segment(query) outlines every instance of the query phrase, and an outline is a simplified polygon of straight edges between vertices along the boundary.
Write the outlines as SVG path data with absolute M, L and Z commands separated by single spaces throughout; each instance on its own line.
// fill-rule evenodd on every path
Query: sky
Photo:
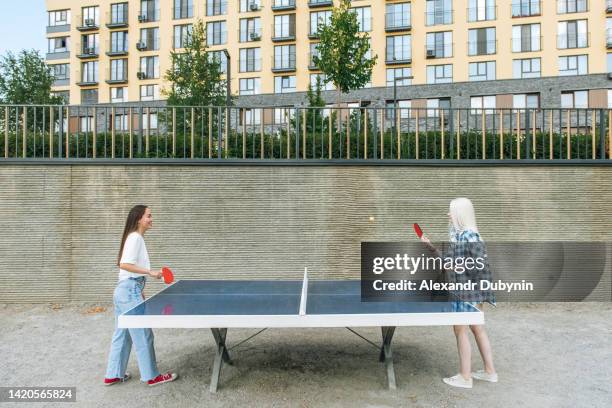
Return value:
M 0 55 L 4 55 L 8 51 L 18 52 L 23 49 L 29 49 L 33 48 L 39 50 L 43 56 L 46 52 L 46 29 L 47 21 L 45 0 L 0 0 Z

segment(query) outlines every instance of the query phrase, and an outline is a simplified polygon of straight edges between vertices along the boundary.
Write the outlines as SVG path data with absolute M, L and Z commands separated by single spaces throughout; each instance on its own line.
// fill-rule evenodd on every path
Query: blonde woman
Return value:
M 484 325 L 470 325 L 469 327 L 474 337 L 484 363 L 484 369 L 476 372 L 471 372 L 471 348 L 467 325 L 452 326 L 456 337 L 460 364 L 458 375 L 442 379 L 445 383 L 453 387 L 466 388 L 472 388 L 474 379 L 490 382 L 498 382 L 498 377 L 494 366 L 491 346 Z M 451 256 L 456 259 L 460 257 L 482 258 L 486 260 L 486 248 L 478 230 L 473 204 L 468 198 L 458 198 L 451 201 L 449 212 L 449 238 L 451 242 Z M 459 291 L 451 293 L 454 311 L 461 312 L 472 306 L 482 310 L 485 302 L 495 306 L 495 296 L 491 291 L 475 290 L 473 291 Z M 465 270 L 462 274 L 451 271 L 450 279 L 459 282 L 487 280 L 491 280 L 491 273 L 487 261 L 482 269 L 473 268 Z M 420 240 L 433 248 L 429 239 L 424 234 Z

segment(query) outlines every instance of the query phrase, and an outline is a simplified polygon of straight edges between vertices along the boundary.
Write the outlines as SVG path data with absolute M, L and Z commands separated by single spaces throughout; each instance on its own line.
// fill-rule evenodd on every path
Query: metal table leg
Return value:
M 225 342 L 227 333 L 226 327 L 221 329 L 213 328 L 211 330 L 215 341 L 217 346 L 213 367 L 210 386 L 210 392 L 215 393 L 217 390 L 221 369 L 223 362 L 231 365 L 232 363 L 228 352 L 226 346 Z
M 395 327 L 381 327 L 383 342 L 381 346 L 379 360 L 385 363 L 387 373 L 388 385 L 389 389 L 396 390 L 396 383 L 395 374 L 392 356 L 391 341 L 395 331 Z

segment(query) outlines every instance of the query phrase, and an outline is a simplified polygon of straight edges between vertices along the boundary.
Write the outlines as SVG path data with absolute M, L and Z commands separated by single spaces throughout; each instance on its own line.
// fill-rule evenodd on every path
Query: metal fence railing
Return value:
M 181 107 L 100 105 L 94 106 L 55 106 L 9 105 L 0 107 L 0 158 L 126 159 L 149 158 L 211 159 L 396 160 L 445 160 L 572 159 L 609 160 L 612 141 L 612 109 L 456 109 L 372 107 L 328 107 L 322 108 L 300 107 Z

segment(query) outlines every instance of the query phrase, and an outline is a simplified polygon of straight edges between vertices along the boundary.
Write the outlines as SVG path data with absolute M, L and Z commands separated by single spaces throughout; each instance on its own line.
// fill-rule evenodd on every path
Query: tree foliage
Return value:
M 369 35 L 360 31 L 356 13 L 350 9 L 351 0 L 342 0 L 339 6 L 334 8 L 328 25 L 321 24 L 318 28 L 318 32 L 320 39 L 318 46 L 318 55 L 313 57 L 313 61 L 326 77 L 326 82 L 333 82 L 339 94 L 349 92 L 350 90 L 362 88 L 370 81 L 372 71 L 377 59 L 377 55 L 368 59 L 367 54 L 370 48 Z
M 194 23 L 192 31 L 187 37 L 184 50 L 177 52 L 171 52 L 171 68 L 165 73 L 165 78 L 172 86 L 164 92 L 169 105 L 190 106 L 220 106 L 226 104 L 226 81 L 221 78 L 221 62 L 207 50 L 206 33 L 204 24 L 200 19 Z
M 51 94 L 51 87 L 54 81 L 53 75 L 50 69 L 46 64 L 44 59 L 37 50 L 23 50 L 17 54 L 10 52 L 0 58 L 0 102 L 4 104 L 62 104 L 62 98 Z

